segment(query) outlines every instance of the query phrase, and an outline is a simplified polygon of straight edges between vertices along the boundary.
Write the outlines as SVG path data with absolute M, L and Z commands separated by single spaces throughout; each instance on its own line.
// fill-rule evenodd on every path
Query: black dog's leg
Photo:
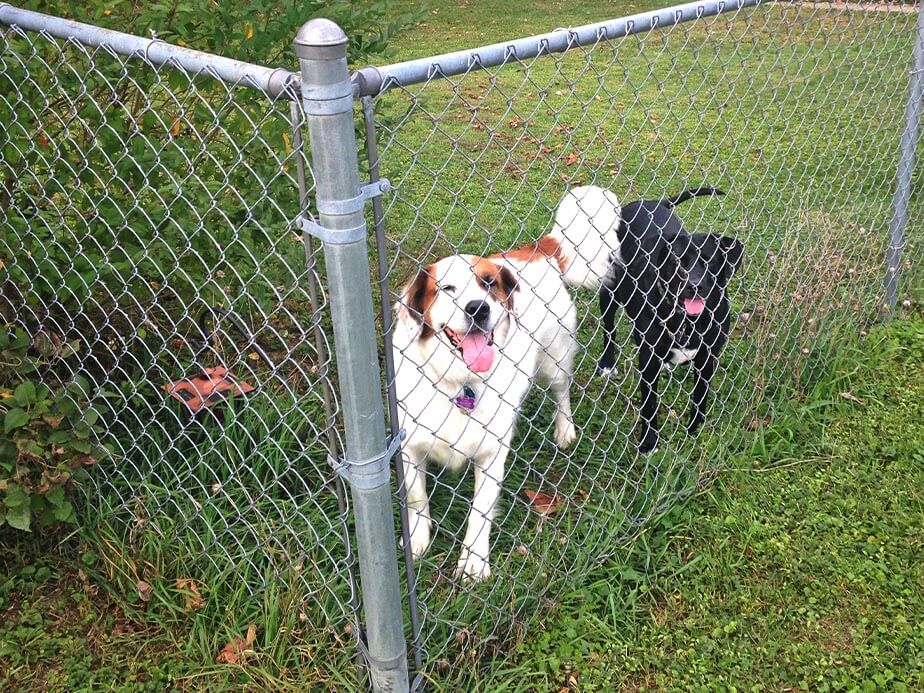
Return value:
M 603 327 L 603 337 L 604 347 L 603 352 L 598 362 L 598 369 L 606 374 L 615 367 L 616 360 L 616 347 L 614 338 L 615 322 L 618 305 L 614 291 L 604 284 L 599 290 L 599 298 Z
M 695 381 L 692 396 L 692 410 L 689 422 L 687 426 L 687 432 L 692 435 L 696 432 L 705 419 L 710 384 L 718 365 L 718 357 L 706 348 L 701 348 L 694 357 L 693 364 L 695 372 Z
M 652 452 L 656 449 L 659 441 L 659 423 L 658 419 L 659 397 L 659 379 L 662 366 L 662 361 L 648 344 L 643 344 L 639 349 L 640 394 L 641 398 L 640 416 L 639 423 L 640 451 L 645 454 Z

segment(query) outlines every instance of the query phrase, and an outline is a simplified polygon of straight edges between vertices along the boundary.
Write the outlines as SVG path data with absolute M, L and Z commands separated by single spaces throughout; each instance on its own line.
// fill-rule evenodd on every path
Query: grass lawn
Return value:
M 924 532 L 924 323 L 920 316 L 876 331 L 864 345 L 842 356 L 832 378 L 819 386 L 818 397 L 765 429 L 766 449 L 734 458 L 709 489 L 671 512 L 645 532 L 631 549 L 629 560 L 594 572 L 561 601 L 557 611 L 532 630 L 508 669 L 483 682 L 482 690 L 790 690 L 922 690 L 924 682 Z
M 647 528 L 624 554 L 580 579 L 526 631 L 524 641 L 513 652 L 447 676 L 437 690 L 531 691 L 690 690 L 785 690 L 920 690 L 924 684 L 924 567 L 924 365 L 924 316 L 917 315 L 876 330 L 859 346 L 842 354 L 835 369 L 818 385 L 817 398 L 767 426 L 762 450 L 732 458 L 713 485 Z M 309 653 L 304 669 L 280 672 L 259 647 L 245 668 L 218 665 L 196 642 L 203 624 L 139 625 L 144 605 L 121 594 L 112 595 L 87 576 L 98 558 L 72 540 L 50 550 L 47 542 L 27 541 L 3 546 L 0 561 L 0 686 L 5 690 L 159 690 L 169 685 L 188 690 L 234 688 L 342 688 L 325 668 L 325 652 Z

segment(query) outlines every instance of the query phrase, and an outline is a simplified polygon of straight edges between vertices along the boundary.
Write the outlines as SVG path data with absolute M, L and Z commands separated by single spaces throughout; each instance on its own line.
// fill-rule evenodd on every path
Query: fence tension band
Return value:
M 366 200 L 379 196 L 392 189 L 388 179 L 382 179 L 365 185 L 360 188 L 360 194 L 355 197 L 344 200 L 327 200 L 317 199 L 316 202 L 319 213 L 330 216 L 344 216 L 361 211 Z M 354 227 L 343 229 L 333 229 L 322 226 L 313 220 L 303 216 L 298 218 L 298 226 L 303 232 L 316 237 L 324 243 L 333 245 L 353 243 L 364 239 L 367 234 L 367 227 L 365 221 Z
M 380 454 L 364 460 L 335 459 L 329 458 L 335 473 L 349 483 L 351 487 L 363 490 L 371 490 L 387 483 L 390 476 L 390 460 L 400 448 L 401 443 L 406 436 L 405 429 L 401 428 L 395 437 L 388 436 L 386 450 Z
M 376 664 L 378 669 L 389 671 L 398 667 L 402 662 L 406 660 L 406 656 L 402 653 L 392 658 L 384 659 L 378 658 L 374 658 L 369 651 L 365 634 L 365 628 L 356 642 L 357 649 L 364 660 L 372 664 Z
M 359 195 L 353 198 L 344 200 L 327 200 L 317 199 L 316 202 L 319 213 L 334 216 L 345 215 L 356 212 L 361 210 L 366 200 L 379 196 L 391 189 L 390 183 L 386 178 L 361 186 Z

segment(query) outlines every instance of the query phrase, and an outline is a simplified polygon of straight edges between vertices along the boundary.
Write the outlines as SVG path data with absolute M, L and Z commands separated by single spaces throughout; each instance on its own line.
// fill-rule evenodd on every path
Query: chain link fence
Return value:
M 515 377 L 537 375 L 527 360 L 504 370 L 504 346 L 497 348 L 492 374 L 464 376 L 440 350 L 397 336 L 399 418 L 405 426 L 434 430 L 424 493 L 412 500 L 407 529 L 427 548 L 408 575 L 419 611 L 417 640 L 432 670 L 445 676 L 508 650 L 536 615 L 592 566 L 605 562 L 654 517 L 710 480 L 732 454 L 760 436 L 778 409 L 806 398 L 828 359 L 876 319 L 884 304 L 883 277 L 916 16 L 912 6 L 775 3 L 746 10 L 700 3 L 613 23 L 361 72 L 358 81 L 373 98 L 378 170 L 395 188 L 384 209 L 383 267 L 401 309 L 435 313 L 420 320 L 437 333 L 444 323 L 459 331 L 467 301 L 477 298 L 478 262 L 436 262 L 459 253 L 489 259 L 522 272 L 543 264 L 546 274 L 523 276 L 514 300 L 514 315 L 547 311 L 562 330 L 577 335 L 570 394 L 577 440 L 564 450 L 556 444 L 556 394 L 540 376 L 521 404 Z M 723 235 L 743 243 L 744 262 L 728 283 L 732 317 L 727 345 L 687 314 L 653 336 L 642 323 L 671 316 L 674 305 L 657 281 L 645 283 L 630 265 L 641 262 L 661 277 L 667 289 L 686 270 L 645 244 L 616 271 L 635 288 L 620 303 L 641 300 L 641 318 L 629 304 L 615 309 L 614 354 L 605 377 L 599 368 L 606 333 L 597 290 L 574 290 L 574 329 L 536 286 L 562 287 L 559 260 L 530 245 L 550 234 L 559 204 L 579 185 L 610 189 L 624 208 L 637 199 L 662 200 L 699 186 L 716 186 L 726 193 L 679 204 L 674 211 L 689 232 Z M 513 437 L 496 446 L 506 463 L 488 465 L 500 486 L 493 522 L 478 529 L 489 532 L 490 579 L 470 587 L 456 566 L 469 553 L 475 462 L 449 470 L 443 446 L 462 448 L 493 434 L 490 423 L 505 407 L 518 410 Z M 639 373 L 668 332 L 680 347 L 684 322 L 702 337 L 692 351 L 714 347 L 719 357 L 703 424 L 694 436 L 687 432 L 697 374 L 708 367 L 705 361 L 671 367 L 671 355 L 660 375 L 660 447 L 653 455 L 639 452 L 644 405 Z M 561 222 L 579 238 L 588 230 L 614 242 L 597 197 L 589 196 Z M 466 414 L 473 425 L 454 424 L 438 400 L 457 398 L 469 384 L 477 399 L 494 393 L 501 403 Z M 401 410 L 400 401 L 429 391 L 418 414 Z M 421 301 L 419 271 L 433 278 L 436 294 Z M 549 344 L 536 334 L 538 358 L 551 355 Z M 630 242 L 648 211 L 635 209 Z M 457 297 L 454 313 L 442 295 L 446 284 Z M 911 226 L 911 257 L 918 250 L 919 230 Z M 646 233 L 667 235 L 660 217 Z M 632 337 L 633 319 L 644 336 L 640 348 Z M 508 262 L 497 255 L 527 247 Z M 702 18 L 679 24 L 683 12 Z M 702 243 L 692 243 L 708 262 Z
M 301 35 L 302 75 L 262 68 L 0 6 L 0 227 L 1 315 L 46 355 L 45 378 L 82 383 L 100 413 L 93 430 L 112 456 L 90 468 L 84 487 L 111 575 L 169 592 L 174 578 L 228 585 L 206 596 L 217 613 L 257 595 L 283 606 L 282 624 L 328 654 L 323 663 L 306 654 L 302 664 L 346 671 L 357 647 L 378 673 L 401 667 L 386 660 L 378 590 L 365 585 L 362 616 L 357 561 L 400 567 L 407 619 L 396 627 L 421 688 L 427 680 L 453 685 L 460 672 L 507 652 L 567 585 L 617 553 L 654 518 L 709 481 L 733 454 L 758 441 L 777 411 L 806 398 L 829 359 L 889 307 L 883 283 L 887 255 L 905 286 L 920 287 L 918 203 L 894 218 L 893 196 L 917 15 L 911 7 L 893 4 L 704 2 L 491 47 L 356 72 L 346 92 L 304 76 L 332 58 L 338 36 Z M 357 117 L 367 177 L 390 180 L 391 191 L 367 205 L 377 269 L 361 270 L 382 307 L 376 331 L 392 440 L 404 439 L 391 488 L 404 554 L 379 516 L 376 555 L 368 554 L 366 502 L 355 473 L 392 453 L 358 454 L 353 403 L 356 362 L 344 356 L 342 334 L 362 342 L 361 298 L 341 297 L 356 277 L 334 275 L 349 247 L 366 253 L 365 234 L 344 244 L 349 214 L 363 216 L 363 196 L 333 199 L 320 165 L 335 117 Z M 664 351 L 648 338 L 633 339 L 633 304 L 694 362 L 660 368 L 657 452 L 644 445 L 646 351 Z M 664 245 L 673 228 L 622 213 L 636 200 L 664 200 L 702 185 L 725 192 L 676 205 L 675 213 L 690 233 L 716 234 L 741 243 L 744 262 L 681 235 Z M 722 323 L 721 306 L 683 293 L 699 265 L 714 281 L 718 254 L 729 267 L 727 340 L 681 324 Z M 698 431 L 687 433 L 696 376 L 708 367 L 694 352 L 715 354 L 717 365 Z M 599 279 L 615 293 L 610 327 L 601 314 Z M 610 190 L 619 204 L 601 196 L 567 201 L 583 185 Z M 910 185 L 916 129 L 906 134 L 904 185 Z M 241 606 L 234 628 L 255 617 Z M 615 348 L 601 365 L 606 338 Z
M 0 11 L 0 115 L 3 155 L 0 165 L 0 259 L 2 266 L 0 309 L 6 329 L 25 332 L 47 359 L 42 377 L 51 383 L 80 383 L 95 408 L 91 423 L 111 455 L 89 469 L 82 522 L 97 528 L 105 570 L 143 598 L 183 603 L 176 590 L 215 603 L 218 643 L 239 635 L 254 616 L 244 605 L 257 593 L 280 604 L 292 628 L 324 623 L 310 639 L 330 638 L 331 654 L 346 648 L 357 600 L 346 488 L 329 463 L 340 447 L 328 309 L 320 244 L 304 238 L 295 225 L 315 187 L 302 144 L 303 113 L 297 101 L 297 74 L 265 69 L 2 6 Z

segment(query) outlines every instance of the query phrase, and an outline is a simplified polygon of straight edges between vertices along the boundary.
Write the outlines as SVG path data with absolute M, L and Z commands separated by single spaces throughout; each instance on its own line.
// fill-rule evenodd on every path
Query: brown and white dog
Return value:
M 549 384 L 556 405 L 554 439 L 561 449 L 575 441 L 569 393 L 575 349 L 576 309 L 565 285 L 595 289 L 608 269 L 620 208 L 613 194 L 595 210 L 581 210 L 582 216 L 594 218 L 595 224 L 574 224 L 560 212 L 551 233 L 534 244 L 488 257 L 456 254 L 424 267 L 401 292 L 393 338 L 399 413 L 406 436 L 402 446 L 409 512 L 411 549 L 415 559 L 423 555 L 430 544 L 432 524 L 426 487 L 426 464 L 429 459 L 451 469 L 461 469 L 470 459 L 474 466 L 474 494 L 455 576 L 467 581 L 489 577 L 489 535 L 518 411 L 537 376 Z

